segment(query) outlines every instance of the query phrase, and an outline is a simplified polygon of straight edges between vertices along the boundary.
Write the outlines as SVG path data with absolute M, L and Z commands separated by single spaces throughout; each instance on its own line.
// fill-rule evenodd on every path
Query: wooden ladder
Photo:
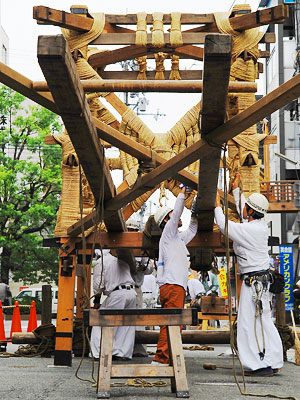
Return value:
M 109 309 L 100 310 L 84 310 L 84 314 L 85 324 L 91 326 L 102 326 L 102 332 L 100 344 L 99 366 L 97 388 L 97 399 L 110 398 L 110 384 L 112 378 L 171 378 L 171 390 L 179 398 L 189 398 L 189 393 L 186 374 L 185 362 L 183 352 L 180 325 L 186 324 L 191 325 L 197 325 L 198 321 L 196 309 Z M 112 356 L 113 346 L 114 326 L 144 326 L 147 325 L 167 325 L 169 349 L 169 365 L 152 365 L 138 364 L 112 365 Z

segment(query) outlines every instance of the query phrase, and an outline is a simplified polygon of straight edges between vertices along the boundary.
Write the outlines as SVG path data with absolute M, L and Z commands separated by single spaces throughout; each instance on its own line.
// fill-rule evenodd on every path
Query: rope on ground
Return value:
M 205 351 L 214 351 L 214 347 L 207 345 L 198 346 L 200 345 L 194 345 L 192 346 L 183 346 L 183 349 L 186 350 L 194 351 L 198 350 Z
M 129 379 L 125 382 L 115 382 L 111 384 L 111 387 L 123 387 L 127 386 L 142 387 L 164 387 L 169 385 L 171 383 L 161 380 L 154 381 L 152 382 L 145 379 L 139 378 L 135 378 L 133 379 Z M 95 386 L 97 385 L 92 385 Z

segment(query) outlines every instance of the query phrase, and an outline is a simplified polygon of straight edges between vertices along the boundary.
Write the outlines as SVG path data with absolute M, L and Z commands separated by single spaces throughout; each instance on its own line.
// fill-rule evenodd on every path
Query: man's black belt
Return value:
M 134 289 L 134 286 L 132 285 L 120 285 L 118 286 L 111 291 L 113 291 L 125 289 L 128 290 Z
M 256 281 L 267 282 L 272 280 L 271 272 L 268 268 L 268 270 L 265 270 L 255 271 L 243 274 L 240 275 L 240 279 L 244 281 L 248 286 L 250 283 L 250 286 L 252 282 L 256 280 Z

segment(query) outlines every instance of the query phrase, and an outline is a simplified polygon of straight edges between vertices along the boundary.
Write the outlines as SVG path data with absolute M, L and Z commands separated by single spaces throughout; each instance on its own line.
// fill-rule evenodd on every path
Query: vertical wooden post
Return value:
M 42 301 L 41 320 L 41 324 L 43 325 L 50 324 L 52 321 L 52 292 L 51 285 L 42 285 Z
M 91 249 L 86 249 L 86 265 L 83 265 L 83 250 L 79 248 L 77 255 L 77 266 L 78 268 L 76 272 L 77 278 L 77 283 L 76 306 L 76 318 L 83 318 L 83 307 L 86 302 L 87 298 L 90 298 L 91 288 L 91 271 L 89 267 L 92 255 L 91 254 Z M 86 280 L 86 292 L 85 289 L 85 278 Z
M 62 251 L 60 250 L 59 270 L 58 291 L 57 325 L 56 330 L 56 338 L 54 360 L 54 365 L 71 366 L 72 364 L 72 348 L 73 326 L 74 297 L 75 283 L 75 255 L 73 252 L 68 256 L 62 256 Z M 61 243 L 67 242 L 67 238 L 61 238 Z
M 110 383 L 111 379 L 112 357 L 113 345 L 114 331 L 114 327 L 102 327 L 101 339 L 100 344 L 99 367 L 98 375 L 97 392 L 97 398 L 110 398 Z

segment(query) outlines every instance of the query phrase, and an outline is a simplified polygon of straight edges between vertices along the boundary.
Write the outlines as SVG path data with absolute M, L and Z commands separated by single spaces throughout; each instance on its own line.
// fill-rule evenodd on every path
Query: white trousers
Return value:
M 116 326 L 114 328 L 113 355 L 116 355 L 122 357 L 132 358 L 132 354 L 134 345 L 135 335 L 135 326 Z M 121 290 L 113 291 L 104 301 L 100 308 L 103 309 L 136 309 L 136 293 L 134 289 L 129 290 L 123 289 Z M 93 326 L 91 334 L 91 349 L 92 353 L 95 358 L 99 358 L 100 345 L 101 333 L 101 327 Z
M 133 355 L 144 356 L 148 356 L 147 350 L 147 346 L 143 344 L 135 343 L 134 344 Z M 136 308 L 138 309 L 142 309 L 143 307 L 143 296 L 141 290 L 141 288 L 137 288 L 139 289 L 136 289 L 137 296 L 136 297 Z M 146 327 L 142 326 L 136 326 L 136 331 L 144 331 Z
M 267 367 L 271 367 L 274 369 L 283 367 L 283 349 L 282 342 L 277 329 L 272 320 L 271 315 L 270 301 L 272 297 L 268 290 L 263 292 L 261 300 L 263 308 L 262 319 L 265 344 L 265 354 L 263 359 L 261 360 L 259 355 L 259 351 L 263 351 L 263 338 L 260 317 L 256 318 L 256 334 L 255 331 L 255 304 L 253 300 L 254 286 L 249 287 L 243 281 L 241 290 L 237 322 L 237 343 L 239 355 L 243 366 L 247 369 L 254 370 Z M 259 344 L 258 349 L 257 339 Z

